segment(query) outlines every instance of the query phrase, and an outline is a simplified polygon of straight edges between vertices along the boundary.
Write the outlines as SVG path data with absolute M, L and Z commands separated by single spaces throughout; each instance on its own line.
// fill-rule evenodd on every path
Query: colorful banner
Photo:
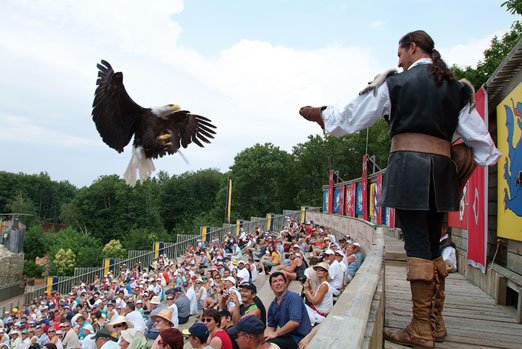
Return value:
M 355 212 L 356 192 L 356 184 L 355 182 L 351 182 L 349 186 L 346 189 L 346 214 L 351 217 L 355 217 Z
M 497 106 L 497 146 L 502 154 L 498 164 L 497 236 L 515 240 L 522 241 L 522 140 L 522 82 Z
M 369 220 L 368 207 L 368 192 L 367 194 L 368 186 L 368 156 L 366 153 L 363 157 L 362 172 L 362 202 L 363 219 L 367 221 Z
M 341 188 L 337 187 L 335 188 L 334 189 L 334 196 L 333 213 L 335 214 L 339 214 L 340 210 L 340 189 Z
M 329 195 L 329 190 L 327 189 L 323 189 L 323 213 L 328 213 L 329 199 L 328 201 Z
M 355 201 L 356 199 L 355 209 L 355 213 L 356 215 L 360 215 L 363 214 L 363 192 L 362 185 L 361 183 L 357 183 L 356 188 L 356 196 Z
M 327 213 L 330 214 L 332 214 L 333 210 L 333 206 L 334 186 L 334 171 L 331 169 L 329 173 L 329 178 L 328 197 L 328 209 Z
M 55 277 L 47 277 L 46 288 L 46 293 L 49 294 L 53 291 L 57 291 L 58 285 L 58 277 L 54 276 Z
M 385 207 L 384 210 L 384 224 L 391 228 L 395 228 L 395 211 L 393 208 Z
M 345 197 L 345 185 L 341 183 L 340 187 L 339 212 L 340 215 L 344 215 L 345 213 L 345 203 L 344 205 Z
M 383 180 L 382 172 L 379 172 L 377 175 L 376 187 L 375 198 L 376 212 L 377 210 L 376 217 L 376 224 L 382 224 L 382 207 L 377 205 L 380 199 L 382 188 L 382 178 Z
M 459 212 L 448 212 L 448 226 L 461 229 L 467 229 L 467 219 L 469 208 L 469 202 L 467 199 L 468 185 L 467 183 L 463 190 L 463 195 L 459 205 Z
M 376 214 L 375 205 L 375 187 L 376 187 L 375 183 L 371 183 L 370 186 L 370 197 L 369 204 L 370 202 L 369 209 L 369 214 L 370 220 L 374 218 L 375 218 L 375 212 Z

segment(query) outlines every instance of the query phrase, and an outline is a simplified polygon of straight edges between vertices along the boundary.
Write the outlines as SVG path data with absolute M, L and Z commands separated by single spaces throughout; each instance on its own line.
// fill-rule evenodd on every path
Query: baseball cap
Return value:
M 231 327 L 227 332 L 232 336 L 236 336 L 240 332 L 244 332 L 250 334 L 260 334 L 264 333 L 265 329 L 265 324 L 259 319 L 255 316 L 251 315 L 243 318 L 239 321 L 235 327 Z
M 252 283 L 246 282 L 248 283 L 243 283 L 239 285 L 239 288 L 245 288 L 250 290 L 255 293 L 257 293 L 257 289 L 255 285 Z
M 327 249 L 323 252 L 326 254 L 333 254 L 331 255 L 335 254 L 333 250 L 329 249 Z
M 202 323 L 194 323 L 189 329 L 185 329 L 181 332 L 185 335 L 188 335 L 199 338 L 202 342 L 206 342 L 209 336 L 209 331 L 207 327 Z
M 361 246 L 358 242 L 354 242 L 353 245 L 356 246 L 360 247 Z
M 180 287 L 175 287 L 173 290 L 174 293 L 183 292 L 183 289 Z

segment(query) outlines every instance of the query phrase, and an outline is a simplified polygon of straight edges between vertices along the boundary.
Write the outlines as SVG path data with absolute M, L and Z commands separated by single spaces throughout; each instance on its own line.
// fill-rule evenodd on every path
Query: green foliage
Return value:
M 157 241 L 170 242 L 175 242 L 175 235 L 169 234 L 164 230 L 153 230 L 146 228 L 132 228 L 128 233 L 125 240 L 123 240 L 123 246 L 128 250 L 149 250 L 153 248 L 153 244 Z
M 111 240 L 106 244 L 105 245 L 102 250 L 102 257 L 105 258 L 126 258 L 127 256 L 127 252 L 124 248 L 119 240 L 113 240 L 115 239 Z
M 230 172 L 233 182 L 233 211 L 236 216 L 248 219 L 252 216 L 263 216 L 270 212 L 280 212 L 285 209 L 293 206 L 294 189 L 293 180 L 293 173 L 294 161 L 291 155 L 270 143 L 262 144 L 257 144 L 240 152 L 235 158 Z
M 72 228 L 68 228 L 56 233 L 49 233 L 45 234 L 49 248 L 49 255 L 51 259 L 50 264 L 50 269 L 54 271 L 57 267 L 54 258 L 60 249 L 65 250 L 71 249 L 75 256 L 75 267 L 80 267 L 99 266 L 101 262 L 101 243 L 96 239 L 91 236 L 80 233 Z M 51 270 L 50 273 L 52 275 Z
M 44 272 L 44 267 L 36 264 L 33 260 L 26 260 L 24 261 L 23 270 L 23 275 L 29 278 L 41 278 Z
M 10 211 L 8 206 L 19 192 L 23 198 L 25 204 L 30 203 L 31 207 L 35 210 L 36 221 L 41 220 L 53 222 L 60 222 L 59 215 L 61 205 L 70 201 L 74 196 L 76 192 L 76 188 L 68 182 L 58 182 L 52 181 L 46 172 L 38 175 L 17 174 L 0 171 L 0 212 L 6 212 Z
M 186 172 L 180 175 L 171 177 L 170 179 L 163 178 L 161 186 L 161 191 L 159 195 L 159 208 L 165 229 L 168 231 L 173 231 L 177 233 L 186 233 L 195 229 L 200 229 L 193 222 L 196 216 L 204 215 L 213 209 L 215 198 L 220 189 L 226 186 L 226 178 L 224 174 L 214 169 L 207 169 L 194 172 Z
M 506 7 L 509 13 L 513 14 L 517 14 L 521 15 L 522 13 L 522 0 L 507 0 L 501 4 L 502 7 Z
M 20 222 L 27 227 L 34 225 L 38 220 L 35 206 L 31 200 L 23 195 L 21 192 L 17 192 L 13 198 L 7 203 L 6 207 L 9 212 L 16 213 L 20 213 Z
M 61 247 L 54 256 L 53 260 L 54 266 L 56 269 L 57 275 L 67 275 L 72 273 L 76 264 L 76 256 L 74 252 L 70 249 L 65 250 Z
M 26 261 L 34 261 L 36 257 L 43 257 L 49 252 L 48 239 L 44 231 L 40 225 L 34 225 L 29 228 L 26 233 L 24 243 L 23 249 L 24 253 L 24 257 Z
M 452 67 L 454 74 L 457 79 L 466 78 L 473 84 L 476 89 L 480 88 L 489 78 L 503 61 L 516 44 L 519 42 L 522 37 L 522 24 L 518 21 L 513 23 L 511 30 L 504 35 L 500 39 L 496 36 L 492 39 L 490 47 L 484 51 L 484 59 L 478 62 L 477 67 L 473 68 L 469 66 L 462 68 L 455 66 Z M 521 1 L 517 1 L 518 4 Z

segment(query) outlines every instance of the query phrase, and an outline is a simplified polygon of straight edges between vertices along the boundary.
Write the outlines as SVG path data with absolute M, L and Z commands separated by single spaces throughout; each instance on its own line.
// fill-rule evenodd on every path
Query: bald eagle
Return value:
M 103 140 L 108 146 L 121 153 L 134 135 L 131 159 L 123 177 L 129 186 L 135 186 L 138 172 L 141 181 L 146 180 L 155 169 L 152 159 L 179 152 L 180 146 L 185 148 L 192 142 L 203 148 L 202 142 L 209 143 L 215 133 L 214 126 L 208 118 L 181 109 L 178 105 L 170 104 L 160 107 L 144 108 L 133 101 L 127 93 L 123 84 L 123 74 L 119 72 L 115 73 L 110 64 L 102 59 L 100 64 L 97 64 L 98 72 L 97 86 L 92 108 L 92 117 L 97 129 Z

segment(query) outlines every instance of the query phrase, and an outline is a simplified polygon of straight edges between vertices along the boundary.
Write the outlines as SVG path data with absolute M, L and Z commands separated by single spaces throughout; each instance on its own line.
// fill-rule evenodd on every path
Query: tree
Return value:
M 491 41 L 491 46 L 484 51 L 484 59 L 478 62 L 476 69 L 469 66 L 462 68 L 456 66 L 452 66 L 453 73 L 457 79 L 466 78 L 474 85 L 475 89 L 480 88 L 489 78 L 503 61 L 516 44 L 519 42 L 522 37 L 522 23 L 515 21 L 512 26 L 511 30 L 504 35 L 499 39 L 496 35 Z M 521 6 L 519 1 L 515 1 L 517 6 Z
M 65 249 L 60 248 L 54 256 L 53 261 L 55 267 L 58 275 L 67 275 L 72 273 L 76 264 L 76 256 L 71 249 L 63 250 Z
M 34 225 L 29 228 L 26 233 L 23 248 L 24 253 L 24 257 L 26 261 L 35 261 L 35 257 L 43 257 L 49 252 L 48 240 L 44 231 L 42 227 L 38 225 Z
M 502 3 L 501 6 L 506 8 L 511 14 L 517 14 L 521 15 L 522 13 L 522 1 L 520 0 L 509 0 Z
M 232 195 L 233 199 L 232 207 L 235 217 L 248 219 L 252 216 L 261 216 L 271 212 L 277 212 L 294 207 L 293 199 L 295 195 L 295 190 L 293 179 L 294 160 L 291 155 L 270 143 L 262 144 L 257 144 L 240 152 L 235 158 L 230 173 L 233 183 Z
M 42 277 L 44 270 L 43 266 L 38 265 L 32 260 L 26 260 L 24 261 L 23 270 L 23 275 L 29 278 L 38 278 Z
M 25 197 L 21 192 L 17 192 L 15 196 L 8 202 L 6 206 L 9 211 L 10 212 L 23 214 L 20 217 L 20 221 L 27 227 L 34 225 L 38 220 L 36 209 L 33 203 L 30 199 Z
M 118 240 L 113 240 L 115 239 L 111 240 L 106 244 L 105 245 L 102 250 L 102 254 L 103 258 L 126 258 L 127 256 L 127 252 L 123 247 L 120 241 Z

